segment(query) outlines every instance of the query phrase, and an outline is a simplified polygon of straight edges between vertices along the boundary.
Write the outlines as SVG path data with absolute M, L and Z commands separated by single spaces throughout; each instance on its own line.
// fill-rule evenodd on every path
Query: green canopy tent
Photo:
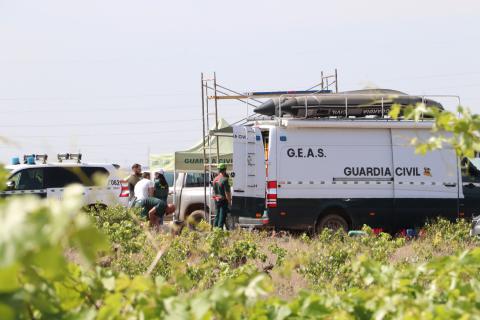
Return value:
M 200 140 L 197 144 L 187 150 L 174 152 L 173 154 L 156 155 L 152 153 L 149 157 L 149 162 L 150 170 L 154 171 L 162 168 L 166 171 L 197 172 L 204 172 L 204 151 L 203 140 Z M 219 162 L 226 163 L 228 168 L 231 169 L 233 153 L 232 127 L 223 119 L 219 119 L 218 128 L 216 131 L 212 128 L 208 137 L 205 138 L 205 151 L 207 160 L 206 163 L 208 163 L 210 158 L 213 165 L 217 163 L 217 140 L 218 138 Z

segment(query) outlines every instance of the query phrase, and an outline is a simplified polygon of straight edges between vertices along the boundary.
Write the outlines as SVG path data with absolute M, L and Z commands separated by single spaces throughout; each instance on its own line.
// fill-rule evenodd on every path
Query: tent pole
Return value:
M 214 102 L 215 112 L 215 132 L 217 132 L 218 128 L 218 108 L 217 89 L 216 72 L 214 72 L 214 80 L 213 78 L 214 84 L 214 92 L 215 98 Z M 220 162 L 219 143 L 219 136 L 215 136 L 216 146 L 216 159 L 217 169 Z M 210 176 L 211 174 L 211 169 L 209 175 Z M 217 213 L 218 212 L 214 213 L 217 214 Z
M 214 92 L 215 98 L 214 102 L 215 110 L 215 133 L 218 129 L 218 112 L 217 105 L 218 107 L 217 100 L 218 102 L 217 95 L 217 89 L 216 76 L 216 72 L 214 72 Z M 217 166 L 220 162 L 219 153 L 219 138 L 220 137 L 216 136 L 217 152 Z
M 176 189 L 176 168 L 174 164 L 173 179 L 173 198 L 172 196 L 173 203 L 176 207 L 177 200 L 176 202 L 176 198 L 177 194 Z M 179 220 L 180 217 L 179 216 L 180 208 L 176 208 L 174 215 L 174 222 Z
M 206 130 L 205 127 L 205 105 L 204 84 L 204 80 L 203 73 L 201 73 L 201 89 L 202 103 L 201 101 L 202 109 L 202 123 L 203 141 L 202 139 L 203 147 L 203 164 L 207 163 L 206 162 L 206 158 L 205 139 Z M 206 182 L 207 176 L 207 172 L 206 174 L 207 169 L 205 165 L 204 166 L 204 212 L 206 216 L 206 219 L 208 216 L 208 220 L 210 223 L 210 215 L 207 211 L 207 192 L 206 190 L 207 186 Z

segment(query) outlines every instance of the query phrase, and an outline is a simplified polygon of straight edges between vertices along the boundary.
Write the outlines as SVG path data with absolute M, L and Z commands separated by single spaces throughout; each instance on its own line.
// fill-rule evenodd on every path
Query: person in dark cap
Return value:
M 231 206 L 232 199 L 230 187 L 228 179 L 229 179 L 226 168 L 226 164 L 222 163 L 218 165 L 219 172 L 213 181 L 213 199 L 215 202 L 216 216 L 215 214 L 214 226 L 223 229 L 225 223 L 226 217 L 229 211 L 229 206 Z

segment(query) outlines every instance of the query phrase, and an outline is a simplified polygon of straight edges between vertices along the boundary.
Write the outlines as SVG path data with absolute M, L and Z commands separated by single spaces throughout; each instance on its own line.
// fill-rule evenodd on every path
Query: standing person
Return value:
M 232 201 L 230 187 L 228 180 L 228 175 L 226 171 L 226 164 L 222 163 L 218 165 L 219 173 L 213 181 L 213 190 L 214 194 L 213 198 L 215 201 L 216 214 L 215 216 L 214 227 L 218 227 L 223 229 L 228 211 Z
M 162 200 L 166 202 L 169 194 L 169 186 L 165 178 L 163 169 L 158 170 L 160 171 L 155 172 L 154 189 L 154 197 Z
M 129 194 L 129 207 L 132 207 L 135 200 L 134 189 L 136 184 L 141 180 L 142 176 L 142 169 L 140 164 L 136 163 L 132 165 L 132 173 L 126 178 L 127 184 L 128 182 Z

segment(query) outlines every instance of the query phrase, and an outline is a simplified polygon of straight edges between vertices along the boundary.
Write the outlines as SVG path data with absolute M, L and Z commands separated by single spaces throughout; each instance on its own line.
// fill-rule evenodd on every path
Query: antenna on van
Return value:
M 58 161 L 61 163 L 65 160 L 75 160 L 78 162 L 76 163 L 81 163 L 82 155 L 81 153 L 66 153 L 64 154 L 57 154 Z
M 81 153 L 77 153 L 75 154 L 70 154 L 70 160 L 75 160 L 78 162 L 76 163 L 81 163 L 82 155 Z

